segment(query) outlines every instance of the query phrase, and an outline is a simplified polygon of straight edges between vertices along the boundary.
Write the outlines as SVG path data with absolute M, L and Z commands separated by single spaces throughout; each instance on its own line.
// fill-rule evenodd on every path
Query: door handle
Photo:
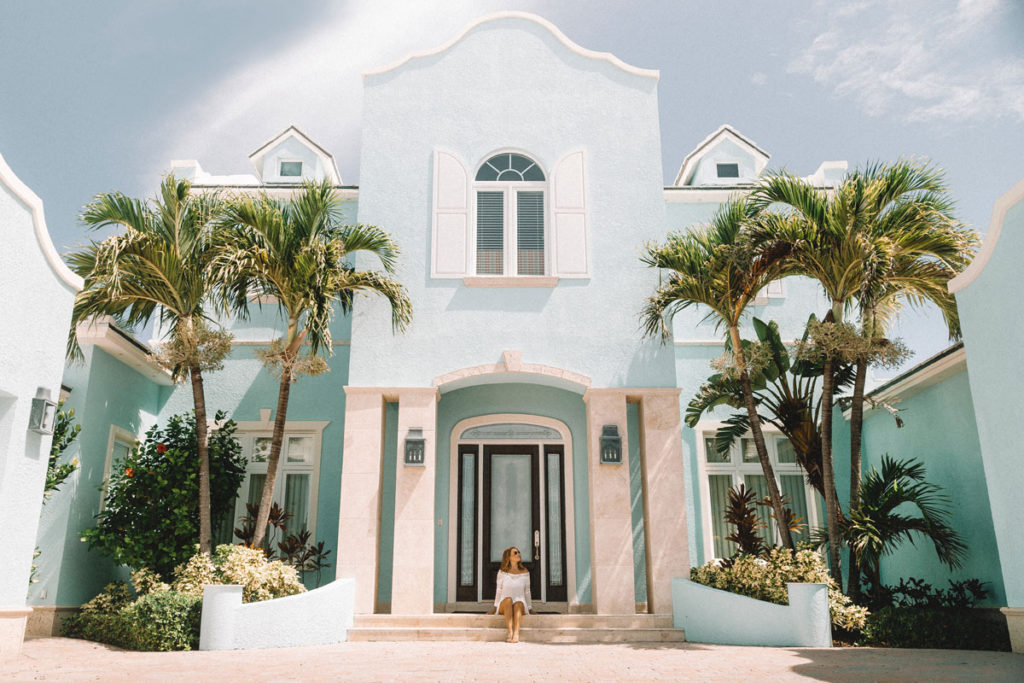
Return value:
M 534 549 L 534 555 L 533 560 L 540 560 L 540 531 L 535 529 L 534 534 L 534 543 L 533 541 Z

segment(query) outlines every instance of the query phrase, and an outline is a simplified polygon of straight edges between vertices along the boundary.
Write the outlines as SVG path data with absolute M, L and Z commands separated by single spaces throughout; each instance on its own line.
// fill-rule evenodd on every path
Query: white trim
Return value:
M 262 145 L 248 157 L 258 174 L 261 182 L 266 182 L 263 176 L 262 162 L 267 152 L 290 137 L 294 137 L 322 160 L 327 177 L 336 184 L 342 184 L 342 180 L 333 156 L 294 125 L 290 126 L 273 138 Z M 300 182 L 302 177 L 296 177 L 295 182 Z M 282 177 L 278 169 L 277 177 Z M 291 175 L 285 178 L 293 178 Z
M 1007 212 L 1013 206 L 1024 199 L 1024 178 L 1008 191 L 999 197 L 994 204 L 992 217 L 989 229 L 986 234 L 981 249 L 967 268 L 948 283 L 948 288 L 951 293 L 955 293 L 961 290 L 975 280 L 987 264 L 993 253 L 1002 230 Z
M 690 181 L 698 163 L 704 156 L 704 152 L 714 144 L 719 138 L 732 140 L 736 144 L 750 152 L 754 158 L 754 176 L 759 176 L 766 166 L 770 158 L 768 153 L 751 140 L 743 135 L 729 124 L 723 124 L 703 140 L 685 157 L 674 182 L 675 186 L 682 186 Z M 738 177 L 737 182 L 742 181 Z
M 933 362 L 929 360 L 923 361 L 927 366 L 917 371 L 912 368 L 901 378 L 886 387 L 883 383 L 882 391 L 869 391 L 868 396 L 876 400 L 889 403 L 908 398 L 931 386 L 959 373 L 967 370 L 966 349 L 962 346 L 948 355 Z M 847 408 L 842 412 L 845 419 L 850 420 L 851 409 Z M 865 415 L 875 409 L 866 403 L 865 408 Z
M 507 423 L 521 423 L 551 428 L 559 432 L 564 450 L 563 494 L 565 514 L 565 540 L 567 600 L 570 612 L 579 605 L 576 578 L 575 540 L 576 536 L 575 523 L 573 460 L 574 455 L 571 431 L 565 423 L 557 419 L 536 415 L 499 413 L 463 419 L 454 426 L 449 436 L 450 448 L 449 496 L 448 583 L 447 603 L 455 603 L 457 594 L 457 567 L 456 563 L 458 507 L 458 455 L 459 437 L 466 429 L 490 424 Z M 544 440 L 488 440 L 487 443 L 540 443 Z M 543 522 L 546 511 L 542 509 L 542 548 L 546 540 L 546 526 Z M 478 529 L 477 547 L 481 548 L 482 523 Z M 466 443 L 484 443 L 474 441 Z
M 397 69 L 416 59 L 437 55 L 449 49 L 459 42 L 474 29 L 486 23 L 508 19 L 519 19 L 533 22 L 545 28 L 569 50 L 581 56 L 599 61 L 605 61 L 630 74 L 648 78 L 659 79 L 661 73 L 657 70 L 643 69 L 629 65 L 610 53 L 592 51 L 582 47 L 570 40 L 554 24 L 535 14 L 519 11 L 499 11 L 479 18 L 471 22 L 456 36 L 435 49 L 410 54 L 398 61 L 384 67 L 363 72 L 363 78 L 381 75 Z
M 763 475 L 759 462 L 753 463 L 708 463 L 704 444 L 705 434 L 714 434 L 725 422 L 718 420 L 702 420 L 693 428 L 696 438 L 698 492 L 702 523 L 699 532 L 703 540 L 703 556 L 700 565 L 715 559 L 713 535 L 711 525 L 711 507 L 708 480 L 709 474 L 742 473 L 740 469 L 745 465 L 751 469 L 757 468 L 757 473 Z M 798 473 L 802 477 L 807 505 L 808 517 L 805 521 L 808 531 L 820 525 L 822 517 L 816 490 L 807 483 L 805 470 L 796 463 L 784 463 L 785 471 L 779 472 L 780 466 L 774 444 L 777 437 L 786 438 L 779 431 L 764 425 L 762 427 L 777 482 L 781 486 L 780 476 L 791 476 Z M 750 438 L 748 434 L 742 438 Z
M 702 185 L 695 189 L 691 186 L 667 187 L 663 189 L 665 203 L 721 203 L 736 197 L 744 196 L 753 190 L 753 185 L 742 187 L 735 186 L 716 188 Z
M 38 244 L 46 260 L 54 272 L 65 285 L 75 292 L 80 291 L 83 287 L 83 279 L 72 272 L 56 251 L 46 225 L 42 200 L 16 175 L 0 153 L 0 182 L 7 186 L 16 197 L 27 206 L 31 214 L 35 233 Z
M 127 444 L 130 444 L 130 448 L 134 448 L 139 445 L 140 440 L 137 434 L 113 424 L 109 427 L 105 461 L 100 492 L 99 512 L 104 511 L 108 483 L 113 462 L 113 449 L 116 442 L 120 441 Z
M 234 339 L 230 342 L 232 346 L 268 346 L 275 341 L 279 341 L 279 339 L 251 340 L 242 340 Z M 352 342 L 349 340 L 332 340 L 331 345 L 334 346 L 349 346 Z M 308 341 L 303 344 L 308 346 Z
M 94 319 L 77 324 L 76 333 L 80 345 L 92 344 L 100 348 L 149 380 L 161 386 L 172 386 L 173 382 L 170 372 L 150 362 L 150 355 L 141 342 L 133 341 L 133 337 L 117 328 L 110 318 Z

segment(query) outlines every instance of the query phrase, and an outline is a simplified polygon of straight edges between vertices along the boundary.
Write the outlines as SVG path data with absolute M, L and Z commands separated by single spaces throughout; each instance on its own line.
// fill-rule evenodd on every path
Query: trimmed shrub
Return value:
M 198 535 L 199 499 L 198 472 L 198 455 L 194 414 L 189 413 L 170 417 L 165 428 L 154 427 L 147 432 L 145 440 L 123 460 L 113 464 L 107 486 L 105 507 L 98 517 L 97 527 L 85 530 L 82 535 L 89 545 L 110 556 L 116 564 L 123 564 L 135 569 L 147 567 L 165 579 L 170 578 L 174 568 L 192 555 Z M 228 419 L 219 429 L 211 431 L 209 437 L 211 512 L 214 521 L 233 509 L 236 494 L 245 474 L 245 460 L 234 434 L 237 425 Z M 215 417 L 218 422 L 225 419 L 226 413 L 218 412 Z
M 820 554 L 811 550 L 793 551 L 776 546 L 761 557 L 738 555 L 727 565 L 711 562 L 691 570 L 691 581 L 715 588 L 782 605 L 788 604 L 787 583 L 827 583 L 831 619 L 834 627 L 852 631 L 863 628 L 868 613 L 865 608 L 855 605 L 842 592 L 831 577 Z
M 175 591 L 163 591 L 144 595 L 122 612 L 123 616 L 129 623 L 133 631 L 135 640 L 133 649 L 149 651 L 162 651 L 198 649 L 199 642 L 202 601 L 201 597 Z
M 242 546 L 222 545 L 217 547 L 212 557 L 198 553 L 176 569 L 172 589 L 201 597 L 204 585 L 217 584 L 242 585 L 244 603 L 271 599 L 304 592 L 305 588 L 299 580 L 297 569 L 279 560 L 268 560 L 262 550 Z

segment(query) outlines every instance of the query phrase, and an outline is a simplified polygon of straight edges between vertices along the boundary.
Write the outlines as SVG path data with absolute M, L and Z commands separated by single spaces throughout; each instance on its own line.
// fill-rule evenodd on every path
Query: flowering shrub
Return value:
M 243 602 L 252 602 L 271 599 L 304 592 L 305 588 L 299 580 L 297 569 L 279 560 L 268 560 L 262 550 L 242 546 L 222 545 L 217 547 L 212 557 L 197 553 L 186 562 L 175 570 L 175 580 L 171 586 L 175 591 L 202 596 L 203 586 L 213 584 L 230 584 L 243 586 Z
M 715 588 L 782 605 L 788 604 L 787 583 L 824 583 L 828 585 L 829 606 L 833 626 L 850 631 L 863 629 L 868 613 L 866 608 L 855 605 L 841 591 L 829 574 L 822 557 L 812 550 L 793 551 L 776 546 L 762 557 L 739 555 L 735 557 L 731 566 L 727 567 L 711 562 L 691 570 L 691 581 Z
M 171 416 L 165 428 L 154 427 L 147 432 L 146 439 L 123 460 L 113 464 L 108 482 L 104 510 L 99 514 L 97 527 L 83 531 L 83 540 L 108 555 L 118 564 L 124 564 L 136 569 L 146 567 L 165 579 L 170 578 L 174 567 L 188 559 L 198 538 L 198 457 L 194 414 Z M 237 426 L 230 420 L 209 434 L 211 511 L 214 521 L 233 509 L 235 496 L 244 477 L 245 460 L 234 434 Z M 227 416 L 219 411 L 215 419 L 220 422 Z

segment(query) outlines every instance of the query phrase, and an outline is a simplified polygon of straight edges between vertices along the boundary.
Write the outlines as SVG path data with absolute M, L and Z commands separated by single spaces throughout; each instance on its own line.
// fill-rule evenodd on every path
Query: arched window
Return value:
M 516 275 L 541 276 L 545 274 L 545 201 L 546 177 L 540 166 L 533 160 L 521 154 L 505 152 L 491 157 L 480 166 L 475 177 L 476 215 L 476 275 Z

